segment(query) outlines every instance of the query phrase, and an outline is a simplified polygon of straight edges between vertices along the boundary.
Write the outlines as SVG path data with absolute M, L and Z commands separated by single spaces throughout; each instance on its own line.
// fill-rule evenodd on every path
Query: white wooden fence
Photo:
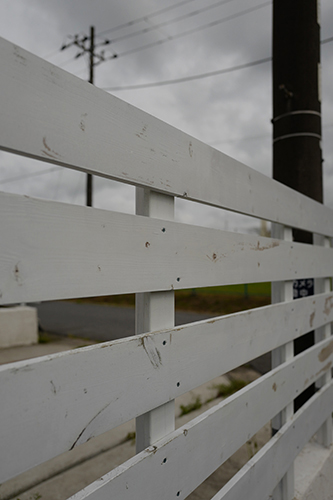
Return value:
M 0 483 L 9 479 L 128 420 L 137 417 L 137 455 L 73 497 L 77 499 L 161 499 L 185 498 L 260 428 L 279 414 L 280 430 L 213 499 L 266 499 L 272 494 L 289 500 L 293 495 L 293 459 L 316 432 L 324 445 L 330 445 L 333 392 L 331 377 L 333 350 L 329 324 L 333 319 L 333 298 L 328 277 L 333 273 L 333 252 L 329 245 L 333 234 L 333 211 L 272 180 L 179 131 L 59 69 L 5 40 L 1 40 L 1 102 L 0 149 L 137 186 L 137 216 L 0 193 L 0 304 L 137 292 L 137 336 L 40 358 L 0 366 Z M 279 291 L 279 304 L 174 328 L 174 290 L 204 286 L 271 281 Z M 278 349 L 280 365 L 178 430 L 174 430 L 174 398 L 269 351 Z M 275 239 L 191 226 L 173 221 L 174 197 L 179 197 L 275 222 Z M 295 278 L 317 278 L 317 295 L 292 301 L 292 283 Z M 305 352 L 293 358 L 292 341 L 315 328 L 318 342 Z M 314 381 L 322 388 L 293 416 L 292 400 Z M 290 227 L 297 227 L 315 233 L 315 245 L 292 243 Z

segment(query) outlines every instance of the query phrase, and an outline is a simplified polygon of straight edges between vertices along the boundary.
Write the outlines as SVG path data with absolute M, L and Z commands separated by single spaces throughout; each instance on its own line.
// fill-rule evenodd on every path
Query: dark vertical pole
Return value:
M 90 55 L 90 70 L 89 83 L 94 84 L 94 28 L 92 25 L 90 28 L 90 51 L 89 49 Z M 92 206 L 92 197 L 93 183 L 93 179 L 91 174 L 87 174 L 86 195 L 86 205 L 88 206 Z
M 323 202 L 321 135 L 320 61 L 320 21 L 318 17 L 318 0 L 273 0 L 273 7 L 273 178 L 320 202 Z M 294 342 L 295 355 L 301 352 L 314 343 L 314 334 L 311 332 Z M 312 234 L 295 230 L 293 234 L 295 241 L 306 243 L 313 243 Z M 302 400 L 296 401 L 295 409 L 302 405 Z M 314 390 L 313 386 L 309 392 L 309 396 Z M 308 396 L 304 395 L 301 399 L 306 400 Z

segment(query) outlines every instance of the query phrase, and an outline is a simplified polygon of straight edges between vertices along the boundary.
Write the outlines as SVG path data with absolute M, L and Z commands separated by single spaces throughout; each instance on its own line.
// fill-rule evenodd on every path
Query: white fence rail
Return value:
M 0 193 L 0 304 L 137 292 L 137 336 L 0 367 L 0 483 L 125 422 L 137 417 L 137 456 L 72 497 L 78 499 L 160 499 L 185 498 L 259 429 L 287 407 L 281 429 L 213 499 L 266 498 L 292 474 L 292 463 L 303 446 L 323 425 L 330 426 L 333 401 L 331 374 L 333 347 L 329 325 L 333 319 L 333 298 L 327 278 L 332 274 L 333 252 L 329 245 L 306 245 L 278 238 L 266 238 L 190 226 L 173 221 L 173 198 L 177 196 L 265 219 L 288 227 L 297 227 L 329 238 L 333 237 L 333 211 L 276 182 L 146 114 L 47 63 L 8 42 L 1 39 L 0 52 L 2 59 L 0 149 L 137 185 L 137 215 L 129 215 Z M 188 288 L 263 281 L 284 282 L 285 302 L 174 328 L 173 290 Z M 284 362 L 241 391 L 174 431 L 174 398 L 277 347 L 285 350 Z M 288 291 L 293 278 L 326 278 L 325 286 L 314 296 L 288 302 Z M 325 326 L 320 342 L 294 358 L 292 352 L 292 341 L 308 332 Z M 294 416 L 290 410 L 293 400 L 314 381 L 320 381 L 321 389 Z M 291 480 L 283 494 L 285 500 L 293 497 Z

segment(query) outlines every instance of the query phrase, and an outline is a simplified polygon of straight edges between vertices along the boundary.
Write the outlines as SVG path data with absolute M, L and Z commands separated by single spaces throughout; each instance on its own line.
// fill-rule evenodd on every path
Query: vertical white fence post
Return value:
M 329 448 L 332 443 L 332 418 L 330 417 L 316 433 L 316 438 L 318 443 Z M 315 280 L 315 293 L 330 292 L 331 290 L 331 282 L 330 278 L 319 279 L 321 278 Z M 320 328 L 315 330 L 315 342 L 318 342 L 331 336 L 331 325 L 330 323 Z M 331 368 L 329 368 L 324 375 L 316 382 L 316 386 L 318 389 L 330 381 L 331 377 Z M 314 234 L 314 244 L 320 245 L 329 248 L 330 246 L 330 239 L 323 237 L 320 235 Z
M 174 291 L 166 291 L 164 292 L 154 292 L 140 293 L 136 294 L 136 334 L 157 330 L 165 328 L 170 328 L 174 326 Z M 147 413 L 140 416 L 136 419 L 136 451 L 140 452 L 175 429 L 175 410 L 174 401 L 171 401 Z M 136 214 L 139 215 L 167 220 L 174 220 L 174 198 L 170 196 L 158 193 L 146 188 L 140 188 L 136 187 Z
M 292 500 L 294 496 L 294 467 L 292 466 L 275 489 L 272 498 L 275 500 Z M 293 281 L 286 281 L 284 282 L 280 282 L 272 283 L 272 303 L 293 301 Z M 291 341 L 272 352 L 272 369 L 290 359 L 294 356 L 294 352 L 293 341 Z M 272 420 L 272 428 L 276 430 L 280 429 L 293 415 L 293 400 Z M 292 241 L 292 229 L 278 224 L 272 224 L 272 237 L 288 241 Z

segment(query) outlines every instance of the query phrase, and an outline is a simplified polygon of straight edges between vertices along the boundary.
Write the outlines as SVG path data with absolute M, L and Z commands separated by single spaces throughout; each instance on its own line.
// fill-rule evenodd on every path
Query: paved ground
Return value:
M 135 334 L 135 315 L 134 308 L 84 303 L 80 303 L 61 301 L 54 301 L 34 304 L 37 308 L 40 326 L 44 331 L 59 335 L 77 337 L 99 341 L 106 341 L 131 336 Z M 182 311 L 176 311 L 175 318 L 176 325 L 184 324 L 202 320 L 214 316 L 210 314 Z M 254 360 L 250 363 L 257 371 L 263 374 L 270 370 L 270 353 Z
M 32 304 L 37 307 L 40 326 L 44 331 L 61 335 L 78 337 L 100 341 L 106 341 L 131 336 L 135 334 L 135 315 L 134 308 L 130 307 L 121 307 L 106 305 L 101 305 L 86 303 L 80 303 L 61 301 L 55 301 L 51 302 L 45 302 L 38 304 Z M 197 321 L 211 317 L 213 315 L 207 314 L 181 311 L 177 311 L 175 317 L 176 325 Z

